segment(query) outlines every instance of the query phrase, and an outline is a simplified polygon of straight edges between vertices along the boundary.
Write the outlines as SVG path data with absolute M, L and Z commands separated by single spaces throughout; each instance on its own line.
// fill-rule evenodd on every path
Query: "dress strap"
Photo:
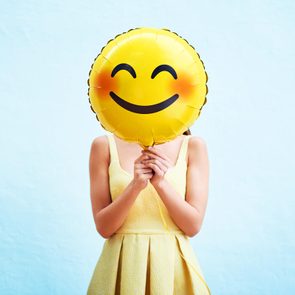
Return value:
M 115 162 L 119 162 L 119 160 L 117 150 L 115 140 L 113 136 L 113 134 L 109 134 L 107 133 L 106 135 L 108 139 L 109 143 L 109 148 L 111 159 L 111 161 Z
M 177 162 L 180 161 L 186 161 L 186 158 L 188 147 L 189 138 L 193 135 L 185 135 L 184 139 L 183 139 L 179 153 L 179 155 L 177 161 Z
M 109 147 L 111 159 L 111 161 L 119 162 L 119 159 L 116 145 L 115 141 L 114 136 L 113 134 L 109 134 L 107 133 L 106 135 L 108 139 L 109 143 Z M 193 135 L 186 135 L 182 141 L 179 153 L 176 164 L 181 161 L 186 161 L 186 158 L 188 147 L 189 138 Z

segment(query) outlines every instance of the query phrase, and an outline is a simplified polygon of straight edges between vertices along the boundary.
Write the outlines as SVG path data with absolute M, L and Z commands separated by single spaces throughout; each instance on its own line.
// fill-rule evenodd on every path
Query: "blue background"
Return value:
M 0 20 L 0 119 L 1 148 L 0 159 L 0 223 L 1 242 L 0 247 L 0 294 L 41 294 L 80 295 L 85 293 L 104 241 L 96 232 L 91 210 L 88 168 L 90 146 L 93 138 L 105 133 L 90 109 L 87 93 L 88 74 L 93 60 L 107 41 L 116 35 L 135 27 L 169 28 L 188 40 L 197 50 L 205 64 L 209 79 L 208 101 L 191 130 L 194 135 L 201 136 L 207 143 L 210 161 L 210 187 L 207 211 L 201 232 L 190 240 L 198 257 L 205 276 L 213 295 L 295 294 L 294 280 L 294 218 L 294 120 L 294 57 L 294 1 L 140 1 L 67 1 L 1 1 Z

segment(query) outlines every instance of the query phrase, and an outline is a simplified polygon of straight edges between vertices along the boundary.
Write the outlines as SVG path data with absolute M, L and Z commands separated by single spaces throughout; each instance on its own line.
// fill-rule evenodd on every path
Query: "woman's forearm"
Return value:
M 132 180 L 127 186 L 124 190 L 113 202 L 103 209 L 98 212 L 95 217 L 95 221 L 97 230 L 103 237 L 107 239 L 116 232 L 118 228 L 120 228 L 127 216 L 140 191 L 137 187 Z
M 174 190 L 170 183 L 165 179 L 162 180 L 160 184 L 154 185 L 157 192 L 161 198 L 167 209 L 170 215 L 173 220 L 182 231 L 187 235 L 191 237 L 198 233 L 199 229 L 199 219 L 200 221 L 199 215 L 197 209 L 192 206 L 182 198 L 180 196 L 178 192 Z

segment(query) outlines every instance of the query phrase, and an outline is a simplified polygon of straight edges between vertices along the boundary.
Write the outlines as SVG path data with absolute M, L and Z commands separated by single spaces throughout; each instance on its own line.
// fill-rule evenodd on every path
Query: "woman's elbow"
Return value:
M 199 233 L 201 229 L 201 225 L 196 225 L 192 227 L 186 234 L 187 236 L 191 238 L 195 236 Z
M 108 239 L 111 235 L 103 230 L 97 227 L 96 228 L 97 232 L 101 235 L 100 236 L 106 239 Z
M 96 230 L 102 237 L 106 239 L 110 238 L 111 234 L 106 231 L 105 227 L 100 224 L 101 223 L 96 222 Z

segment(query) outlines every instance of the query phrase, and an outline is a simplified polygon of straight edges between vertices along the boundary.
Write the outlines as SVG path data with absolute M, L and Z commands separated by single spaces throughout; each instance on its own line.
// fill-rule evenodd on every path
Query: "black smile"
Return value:
M 127 110 L 137 113 L 144 114 L 148 114 L 157 112 L 162 110 L 166 108 L 172 104 L 178 99 L 179 95 L 177 94 L 176 94 L 165 100 L 159 103 L 151 105 L 144 106 L 140 105 L 138 105 L 128 102 L 121 98 L 113 92 L 111 91 L 109 94 L 116 103 Z

